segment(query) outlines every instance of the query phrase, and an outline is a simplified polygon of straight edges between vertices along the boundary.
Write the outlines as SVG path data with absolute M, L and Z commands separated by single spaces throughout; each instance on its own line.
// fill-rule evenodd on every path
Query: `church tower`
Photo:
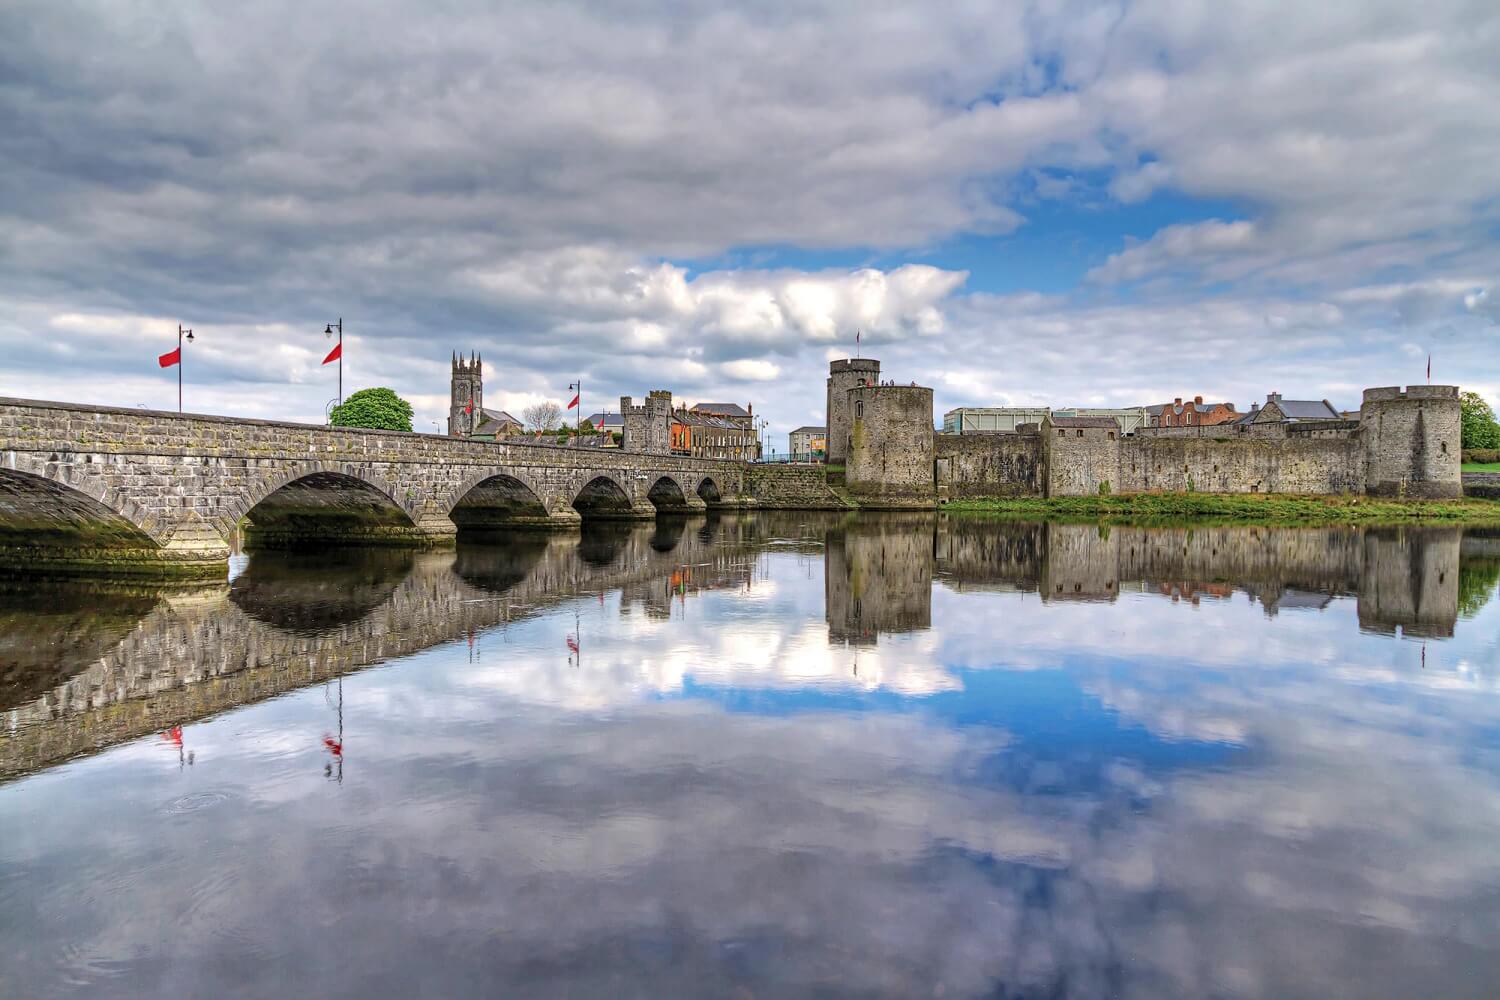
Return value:
M 448 420 L 448 436 L 468 437 L 483 421 L 482 356 L 472 353 L 467 361 L 455 352 L 452 358 L 450 410 Z

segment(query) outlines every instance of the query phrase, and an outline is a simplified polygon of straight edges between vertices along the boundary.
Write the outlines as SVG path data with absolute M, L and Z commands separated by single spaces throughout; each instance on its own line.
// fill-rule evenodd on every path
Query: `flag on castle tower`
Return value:
M 323 360 L 321 364 L 325 365 L 341 359 L 342 344 L 340 341 L 328 354 Z
M 169 367 L 180 364 L 181 360 L 181 347 L 180 347 L 159 356 L 158 361 L 161 368 Z

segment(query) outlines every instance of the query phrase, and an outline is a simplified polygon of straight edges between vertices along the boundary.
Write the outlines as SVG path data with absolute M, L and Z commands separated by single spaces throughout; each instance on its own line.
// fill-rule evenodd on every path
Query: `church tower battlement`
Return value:
M 455 351 L 452 357 L 450 407 L 448 419 L 448 436 L 469 437 L 483 421 L 482 355 L 473 352 L 467 361 Z

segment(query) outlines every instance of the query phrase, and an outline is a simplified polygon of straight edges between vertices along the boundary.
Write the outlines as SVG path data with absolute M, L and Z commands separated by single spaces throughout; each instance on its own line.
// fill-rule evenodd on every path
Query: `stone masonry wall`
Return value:
M 1043 484 L 1043 465 L 1039 434 L 975 433 L 971 434 L 936 434 L 934 446 L 938 498 L 1017 496 L 1040 496 Z
M 754 501 L 755 506 L 765 509 L 842 510 L 850 509 L 850 505 L 827 486 L 824 467 L 820 465 L 797 465 L 753 464 L 746 467 L 744 474 L 744 496 Z
M 1041 425 L 1041 446 L 1045 452 L 1045 496 L 1084 496 L 1122 491 L 1121 446 L 1117 431 L 1097 428 L 1054 427 L 1049 420 Z
M 1258 493 L 1325 494 L 1360 493 L 1363 489 L 1358 439 L 1290 436 L 1281 442 L 1247 437 L 1225 441 L 1192 438 L 1134 437 L 1122 442 L 1115 490 L 1127 492 L 1164 491 L 1190 491 L 1221 493 Z
M 850 492 L 868 500 L 920 500 L 930 504 L 934 496 L 933 390 L 927 387 L 886 385 L 855 388 L 847 392 L 852 416 L 850 449 L 846 461 L 846 483 Z

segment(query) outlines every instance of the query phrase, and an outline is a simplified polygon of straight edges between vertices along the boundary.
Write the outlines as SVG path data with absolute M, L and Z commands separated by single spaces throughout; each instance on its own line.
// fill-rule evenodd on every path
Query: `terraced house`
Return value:
M 692 457 L 734 459 L 755 459 L 761 456 L 751 410 L 732 404 L 699 404 L 690 408 L 679 408 L 673 411 L 670 434 L 673 453 Z
M 1149 406 L 1150 427 L 1208 426 L 1231 422 L 1239 419 L 1243 415 L 1237 412 L 1233 402 L 1205 403 L 1203 396 L 1199 395 L 1188 401 L 1178 397 L 1171 403 Z

